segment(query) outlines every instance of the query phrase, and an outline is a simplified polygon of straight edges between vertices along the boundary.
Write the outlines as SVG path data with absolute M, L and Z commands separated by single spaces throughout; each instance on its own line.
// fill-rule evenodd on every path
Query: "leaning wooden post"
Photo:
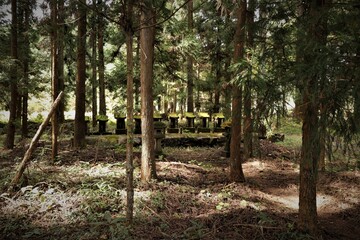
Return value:
M 46 118 L 42 123 L 38 129 L 32 140 L 28 149 L 26 152 L 20 165 L 15 176 L 10 184 L 10 186 L 9 190 L 13 189 L 13 188 L 19 181 L 22 175 L 31 156 L 33 152 L 36 148 L 37 143 L 44 131 L 46 126 L 47 126 L 53 114 L 60 102 L 63 96 L 63 92 L 60 92 L 58 96 L 54 102 L 53 103 L 47 117 Z

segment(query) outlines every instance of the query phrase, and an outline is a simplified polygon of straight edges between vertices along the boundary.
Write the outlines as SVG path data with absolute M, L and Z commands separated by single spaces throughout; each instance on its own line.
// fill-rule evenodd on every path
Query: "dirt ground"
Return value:
M 228 162 L 222 147 L 206 148 L 207 147 L 165 148 L 164 153 L 157 161 L 158 180 L 147 186 L 142 185 L 139 180 L 140 150 L 135 151 L 135 198 L 134 223 L 131 227 L 125 224 L 126 183 L 125 174 L 125 149 L 113 143 L 92 139 L 86 149 L 78 151 L 71 150 L 70 141 L 62 141 L 59 158 L 53 166 L 47 163 L 51 148 L 45 143 L 40 144 L 23 178 L 21 188 L 10 194 L 5 191 L 8 184 L 14 174 L 14 161 L 20 162 L 25 150 L 19 145 L 15 151 L 0 151 L 0 190 L 0 239 L 312 239 L 307 235 L 296 231 L 296 226 L 298 207 L 299 151 L 288 149 L 267 141 L 261 142 L 261 158 L 253 158 L 243 164 L 244 173 L 246 177 L 246 183 L 232 183 L 227 180 Z M 360 207 L 359 203 L 360 189 L 359 171 L 319 172 L 318 195 L 317 199 L 319 224 L 322 234 L 322 239 L 360 239 Z

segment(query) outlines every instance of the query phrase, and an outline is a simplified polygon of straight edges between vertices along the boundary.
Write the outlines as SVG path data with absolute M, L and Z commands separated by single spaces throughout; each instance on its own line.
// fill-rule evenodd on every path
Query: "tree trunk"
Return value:
M 18 46 L 17 41 L 17 0 L 11 0 L 11 9 L 12 13 L 11 28 L 11 56 L 13 61 L 10 76 L 10 90 L 11 94 L 10 105 L 10 113 L 9 120 L 7 126 L 7 133 L 4 145 L 6 149 L 13 149 L 14 145 L 15 137 L 15 133 L 16 129 L 15 124 L 17 117 L 16 118 L 17 110 L 18 93 L 17 80 L 17 64 L 18 54 L 17 50 Z
M 86 51 L 86 15 L 85 0 L 81 0 L 78 4 L 78 18 L 77 53 L 77 66 L 76 89 L 75 116 L 74 146 L 74 148 L 81 148 L 85 146 L 85 136 L 86 132 L 85 119 L 85 91 L 86 69 L 85 57 Z
M 97 114 L 97 49 L 96 40 L 97 30 L 98 28 L 96 27 L 97 23 L 96 22 L 97 14 L 93 12 L 92 19 L 91 43 L 92 51 L 92 57 L 91 62 L 92 74 L 91 78 L 92 88 L 92 126 L 95 128 L 97 126 L 97 122 L 96 118 Z M 93 0 L 93 8 L 96 9 L 96 0 Z
M 133 80 L 134 80 L 134 88 L 135 94 L 134 92 L 135 97 L 134 101 L 135 105 L 135 109 L 140 111 L 140 77 L 139 75 L 135 75 Z M 140 61 L 140 34 L 137 34 L 137 43 L 135 59 L 135 69 L 139 69 Z
M 244 182 L 245 179 L 242 168 L 242 159 L 240 147 L 241 145 L 241 132 L 242 110 L 242 88 L 241 84 L 234 84 L 233 87 L 232 112 L 231 138 L 230 149 L 230 181 L 239 182 Z M 234 38 L 234 63 L 241 61 L 244 56 L 245 35 L 246 13 L 246 0 L 241 1 L 239 9 L 237 9 L 237 13 L 236 32 Z
M 106 106 L 105 87 L 105 78 L 104 71 L 105 73 L 104 58 L 104 47 L 103 49 L 104 43 L 104 20 L 102 16 L 98 14 L 98 24 L 99 22 L 98 29 L 98 62 L 99 88 L 99 114 L 102 115 L 106 115 Z M 104 12 L 104 3 L 100 0 L 99 2 L 100 12 Z
M 300 168 L 300 178 L 299 211 L 299 227 L 300 229 L 313 234 L 317 232 L 317 220 L 316 199 L 317 165 L 319 157 L 319 146 L 318 123 L 318 105 L 314 102 L 315 92 L 313 89 L 317 89 L 316 82 L 312 79 L 308 79 L 305 91 L 303 93 L 304 112 L 303 116 L 302 139 L 302 146 Z
M 252 70 L 250 65 L 248 72 L 248 76 L 245 82 L 244 91 L 244 112 L 245 116 L 244 123 L 244 161 L 248 160 L 252 155 L 252 139 L 253 126 L 252 128 L 253 123 L 251 111 L 252 105 L 252 98 L 251 94 L 252 90 Z M 254 21 L 255 0 L 249 0 L 249 9 L 247 19 L 248 25 L 247 29 L 248 35 L 248 47 L 250 50 L 253 49 L 254 37 L 253 35 Z M 251 60 L 251 53 L 249 53 L 247 58 Z
M 353 117 L 355 124 L 355 133 L 360 133 L 360 120 L 359 122 L 360 116 L 360 71 L 358 67 L 358 72 L 357 72 L 355 81 L 354 82 L 353 96 L 354 102 L 354 117 Z M 359 63 L 360 61 L 360 47 L 359 44 L 356 50 L 356 55 L 355 62 Z M 360 160 L 358 157 L 357 163 L 358 161 L 358 166 L 360 166 Z
M 216 66 L 215 81 L 214 102 L 213 113 L 218 113 L 220 110 L 220 94 L 221 93 L 220 80 L 221 76 L 220 67 L 221 66 L 220 59 Z
M 140 44 L 141 48 L 140 59 L 140 68 L 141 90 L 141 113 L 142 119 L 141 123 L 142 135 L 142 144 L 141 167 L 141 182 L 148 183 L 152 178 L 156 178 L 155 154 L 154 149 L 155 145 L 153 119 L 153 93 L 152 89 L 153 85 L 153 64 L 154 58 L 155 22 L 155 13 L 152 5 L 152 1 L 148 0 L 144 0 L 141 11 L 141 16 L 142 28 L 140 32 Z
M 360 121 L 358 121 L 360 118 L 360 74 L 357 75 L 357 80 L 356 80 L 353 93 L 354 103 L 354 113 L 355 131 L 356 133 L 360 133 Z M 357 55 L 358 60 L 360 63 L 360 49 L 359 52 Z
M 36 148 L 37 143 L 43 133 L 51 118 L 53 114 L 56 110 L 63 96 L 63 92 L 60 92 L 59 94 L 53 103 L 50 110 L 48 115 L 38 129 L 32 140 L 28 149 L 25 154 L 21 163 L 20 164 L 16 174 L 10 184 L 10 189 L 14 187 L 19 181 L 22 175 L 33 152 Z
M 252 155 L 252 129 L 251 108 L 252 105 L 251 100 L 252 102 L 251 95 L 251 83 L 249 80 L 245 82 L 244 91 L 244 112 L 245 116 L 244 123 L 244 161 L 248 160 Z
M 127 200 L 126 217 L 128 224 L 132 224 L 133 220 L 134 189 L 133 182 L 133 168 L 134 170 L 133 161 L 133 140 L 134 138 L 133 133 L 134 129 L 133 120 L 134 122 L 133 115 L 134 100 L 133 93 L 134 95 L 133 72 L 133 32 L 132 19 L 133 9 L 132 0 L 128 0 L 126 4 L 127 9 L 126 13 L 127 17 L 127 25 L 124 27 L 126 35 L 127 61 L 127 134 L 126 157 L 126 162 L 127 184 Z
M 176 112 L 177 110 L 177 106 L 178 102 L 177 97 L 178 93 L 177 95 L 177 91 L 175 88 L 174 93 L 174 97 L 173 101 L 172 112 Z
M 58 22 L 59 24 L 57 28 L 58 28 L 58 65 L 58 91 L 63 91 L 65 96 L 65 86 L 64 65 L 64 45 L 65 19 L 64 0 L 59 0 L 57 1 L 58 7 Z M 64 123 L 65 119 L 64 113 L 65 111 L 65 98 L 64 96 L 64 100 L 59 103 L 58 111 L 58 115 L 59 123 L 60 124 Z
M 23 26 L 24 26 L 23 34 L 24 54 L 23 64 L 24 84 L 25 88 L 23 89 L 22 96 L 22 117 L 21 115 L 22 125 L 21 123 L 22 128 L 21 132 L 22 138 L 27 138 L 28 134 L 28 89 L 27 89 L 29 82 L 29 72 L 30 50 L 30 45 L 28 33 L 30 24 L 29 25 L 31 10 L 31 5 L 29 1 L 26 1 L 26 3 L 24 7 L 25 9 Z
M 188 53 L 187 60 L 187 111 L 189 112 L 193 112 L 194 110 L 193 90 L 193 84 L 194 86 L 193 79 L 193 57 L 189 54 Z M 193 0 L 189 0 L 187 4 L 187 10 L 188 30 L 188 34 L 192 34 L 193 30 Z
M 299 213 L 298 226 L 300 230 L 310 233 L 315 239 L 318 234 L 316 199 L 316 190 L 318 167 L 318 163 L 320 155 L 319 118 L 319 102 L 318 98 L 320 93 L 319 86 L 322 76 L 316 72 L 311 74 L 307 74 L 306 78 L 300 76 L 303 88 L 302 95 L 303 114 L 302 139 L 302 145 L 300 165 Z M 303 64 L 309 66 L 321 66 L 326 68 L 326 64 L 320 62 L 322 58 L 318 56 L 322 54 L 318 49 L 318 46 L 323 44 L 322 30 L 324 21 L 326 18 L 326 12 L 324 13 L 326 3 L 322 0 L 312 0 L 307 2 L 307 31 L 306 37 L 302 36 L 306 43 L 303 43 L 311 50 L 303 53 Z
M 224 72 L 225 76 L 224 76 L 226 84 L 224 91 L 224 110 L 223 110 L 225 118 L 228 119 L 231 117 L 231 94 L 232 94 L 230 82 L 231 82 L 231 74 L 229 69 L 230 67 L 231 61 L 231 57 L 227 57 L 226 62 L 225 60 Z M 230 50 L 227 47 L 228 51 Z
M 51 16 L 51 28 L 50 32 L 51 46 L 51 61 L 52 67 L 51 65 L 52 85 L 52 97 L 54 101 L 58 95 L 59 90 L 58 87 L 59 83 L 58 82 L 58 39 L 57 31 L 58 21 L 57 0 L 50 0 Z M 52 152 L 51 159 L 53 163 L 58 153 L 58 145 L 59 123 L 59 114 L 58 110 L 55 110 L 51 120 L 52 130 Z
M 321 72 L 319 76 L 320 80 L 319 86 L 320 84 L 320 102 L 319 104 L 320 108 L 319 131 L 319 138 L 320 136 L 319 143 L 320 152 L 319 159 L 319 171 L 325 171 L 325 167 L 326 147 L 327 143 L 326 142 L 328 138 L 328 130 L 327 132 L 328 124 L 328 103 L 323 100 L 327 99 L 326 95 L 327 89 L 328 91 L 327 69 Z M 327 43 L 328 29 L 328 23 L 327 25 L 328 18 L 328 14 L 322 15 L 322 20 L 318 26 L 317 33 L 317 40 L 321 46 L 325 48 Z M 328 5 L 333 0 L 326 0 L 325 4 Z M 326 69 L 326 63 L 323 63 L 325 66 Z

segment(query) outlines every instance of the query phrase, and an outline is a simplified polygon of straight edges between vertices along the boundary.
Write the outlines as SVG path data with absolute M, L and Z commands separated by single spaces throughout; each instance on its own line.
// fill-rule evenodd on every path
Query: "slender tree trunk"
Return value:
M 225 62 L 224 70 L 226 86 L 224 90 L 224 115 L 226 119 L 229 119 L 231 116 L 231 96 L 232 94 L 230 82 L 231 82 L 231 77 L 230 70 L 229 70 L 231 62 L 231 58 L 229 57 L 228 56 Z
M 319 135 L 320 139 L 319 146 L 320 150 L 319 161 L 319 171 L 325 171 L 326 146 L 327 144 L 326 142 L 328 138 L 328 130 L 327 132 L 328 124 L 328 110 L 327 105 L 328 103 L 323 100 L 327 98 L 326 95 L 328 83 L 326 73 L 327 75 L 327 69 L 320 74 L 320 84 L 319 82 L 320 88 L 320 100 L 319 107 L 320 105 Z M 328 14 L 322 15 L 322 20 L 318 26 L 317 33 L 317 39 L 321 46 L 325 48 L 327 43 L 328 29 L 328 23 L 327 25 L 328 18 Z M 332 0 L 325 0 L 325 4 L 327 5 L 331 4 Z M 322 63 L 325 65 L 327 63 Z
M 235 84 L 233 87 L 232 112 L 231 138 L 230 147 L 230 180 L 236 182 L 244 182 L 245 179 L 242 168 L 242 157 L 240 148 L 241 144 L 241 132 L 242 110 L 242 88 L 241 84 Z M 240 62 L 244 56 L 245 35 L 246 13 L 246 8 L 247 4 L 245 0 L 241 1 L 239 9 L 237 9 L 237 13 L 236 32 L 234 38 L 234 62 Z
M 17 74 L 16 76 L 17 68 L 17 64 L 18 54 L 17 50 L 18 46 L 17 41 L 17 0 L 11 0 L 11 9 L 12 13 L 11 28 L 11 56 L 13 61 L 12 66 L 10 78 L 10 90 L 11 94 L 10 105 L 10 113 L 9 120 L 7 126 L 7 133 L 4 145 L 6 149 L 13 149 L 14 145 L 15 137 L 15 133 L 16 129 L 15 124 L 17 117 L 16 118 L 17 110 L 18 91 L 17 82 Z
M 193 79 L 193 57 L 189 54 L 187 57 L 187 111 L 189 112 L 193 112 L 194 110 L 193 90 L 193 84 L 194 86 Z M 187 7 L 188 33 L 192 35 L 193 29 L 193 0 L 191 0 L 187 3 Z
M 286 99 L 286 91 L 287 90 L 283 89 L 282 96 L 282 117 L 285 118 L 287 114 Z
M 253 123 L 251 111 L 252 105 L 252 82 L 251 78 L 253 77 L 251 73 L 252 71 L 251 66 L 250 66 L 247 80 L 245 81 L 244 92 L 244 112 L 245 116 L 244 123 L 244 162 L 252 156 L 252 142 L 253 136 L 252 138 L 253 126 L 252 128 Z M 254 20 L 255 0 L 249 0 L 249 9 L 247 19 L 248 25 L 247 29 L 248 37 L 248 48 L 251 50 L 254 46 L 254 42 L 253 37 Z M 249 53 L 247 58 L 251 60 L 251 53 Z
M 173 104 L 173 108 L 172 112 L 176 112 L 177 110 L 177 103 L 178 105 L 177 94 L 178 94 L 176 89 L 175 91 L 174 89 L 174 95 Z
M 142 28 L 140 32 L 140 44 L 141 48 L 140 59 L 141 98 L 141 113 L 142 119 L 141 123 L 142 133 L 142 144 L 141 167 L 141 178 L 142 182 L 147 183 L 153 178 L 156 178 L 155 154 L 154 149 L 155 145 L 153 119 L 153 93 L 152 89 L 153 85 L 153 64 L 154 58 L 155 22 L 155 14 L 151 0 L 143 0 L 143 3 L 141 11 L 141 16 Z
M 28 134 L 28 92 L 27 88 L 29 83 L 29 72 L 30 50 L 30 45 L 28 33 L 30 24 L 29 23 L 30 21 L 31 5 L 29 1 L 26 1 L 26 3 L 24 7 L 25 8 L 24 19 L 24 29 L 23 33 L 24 43 L 24 55 L 23 64 L 24 84 L 25 88 L 23 89 L 22 98 L 22 118 L 21 116 L 22 124 L 22 128 L 21 132 L 22 138 L 27 138 Z
M 353 93 L 354 103 L 354 113 L 355 131 L 356 133 L 360 133 L 360 121 L 358 121 L 360 118 L 360 73 L 356 76 L 357 78 L 355 82 Z M 358 47 L 357 60 L 359 63 L 360 61 L 360 47 Z M 360 161 L 359 159 L 358 161 Z
M 17 4 L 17 34 L 18 58 L 18 62 L 17 60 L 18 66 L 18 70 L 22 68 L 23 64 L 24 55 L 23 51 L 24 47 L 24 40 L 23 36 L 24 30 L 24 2 L 20 1 Z M 21 87 L 22 81 L 22 75 L 17 75 L 18 85 L 18 95 L 16 111 L 16 117 L 17 123 L 18 125 L 21 121 L 22 113 L 22 107 L 23 93 L 22 88 L 19 88 L 19 84 Z
M 221 89 L 220 85 L 221 71 L 221 43 L 220 34 L 219 27 L 220 29 L 220 25 L 218 22 L 217 33 L 218 33 L 216 43 L 216 52 L 215 54 L 216 56 L 214 60 L 215 75 L 214 86 L 215 86 L 214 93 L 214 102 L 213 109 L 212 109 L 214 113 L 218 113 L 220 109 L 220 95 Z
M 213 113 L 218 113 L 220 110 L 220 97 L 221 89 L 219 85 L 220 83 L 221 74 L 220 69 L 221 63 L 219 62 L 216 67 L 215 80 L 214 102 Z
M 226 45 L 225 52 L 229 53 L 229 55 L 226 55 L 226 57 L 224 67 L 224 71 L 223 69 L 225 82 L 226 83 L 224 91 L 224 107 L 223 111 L 224 113 L 225 119 L 227 119 L 231 118 L 231 97 L 232 93 L 231 89 L 232 89 L 230 82 L 231 84 L 231 78 L 230 67 L 232 58 L 230 52 L 231 52 L 230 47 L 231 47 L 229 42 Z M 230 21 L 229 18 L 226 18 L 225 21 L 225 25 L 228 25 Z
M 134 129 L 133 116 L 134 98 L 133 96 L 134 92 L 133 75 L 133 32 L 132 19 L 133 9 L 132 0 L 128 0 L 126 5 L 127 9 L 127 24 L 125 27 L 126 38 L 127 58 L 127 134 L 126 157 L 127 186 L 127 202 L 126 217 L 129 224 L 132 224 L 133 220 L 134 189 L 133 182 L 133 168 L 134 170 L 133 161 L 133 140 L 134 138 L 133 133 Z
M 97 46 L 96 42 L 97 28 L 98 30 L 96 21 L 97 17 L 96 13 L 93 13 L 92 18 L 92 28 L 91 37 L 92 57 L 91 61 L 92 75 L 91 81 L 92 83 L 92 126 L 95 128 L 97 126 L 97 122 L 96 118 L 97 114 Z M 96 0 L 93 0 L 93 8 L 96 9 Z
M 99 22 L 98 29 L 98 61 L 99 87 L 99 114 L 102 115 L 106 115 L 106 106 L 105 87 L 105 78 L 104 71 L 105 73 L 104 58 L 104 47 L 103 49 L 104 43 L 104 20 L 102 16 L 98 14 L 98 24 Z M 99 1 L 100 12 L 104 11 L 104 8 L 102 0 Z
M 319 158 L 319 166 L 318 170 L 321 171 L 325 171 L 325 167 L 326 149 L 327 129 L 327 123 L 326 108 L 324 103 L 320 103 L 320 108 L 319 135 L 319 147 L 320 151 Z
M 58 79 L 58 36 L 57 34 L 58 30 L 58 21 L 57 0 L 51 0 L 50 4 L 51 12 L 51 31 L 50 35 L 51 43 L 51 61 L 52 67 L 51 65 L 52 85 L 52 97 L 54 101 L 58 95 L 59 91 L 58 86 L 59 86 Z M 53 163 L 58 153 L 58 145 L 59 123 L 59 112 L 56 108 L 53 115 L 51 120 L 52 130 L 52 155 L 51 159 Z
M 59 93 L 61 91 L 65 93 L 65 86 L 64 65 L 64 45 L 65 19 L 64 0 L 59 0 L 57 1 L 58 7 L 58 45 L 58 68 L 58 89 Z M 65 114 L 64 116 L 65 108 L 65 99 L 59 103 L 58 113 L 59 123 L 60 124 L 64 123 L 65 119 Z
M 20 123 L 22 114 L 22 100 L 23 98 L 22 93 L 20 88 L 19 90 L 19 85 L 20 81 L 18 83 L 18 98 L 16 102 L 17 102 L 17 108 L 16 106 L 17 111 L 16 114 L 16 118 L 18 122 L 19 123 Z M 21 61 L 21 59 L 19 55 L 18 58 L 19 64 Z M 18 45 L 21 44 L 20 41 L 18 41 Z M 19 79 L 20 80 L 21 78 L 22 77 L 18 75 Z M 21 68 L 20 65 L 19 68 Z
M 135 105 L 135 109 L 137 110 L 139 109 L 140 111 L 140 77 L 139 75 L 135 75 L 134 78 L 134 84 L 135 90 L 134 88 L 135 94 L 135 100 L 134 98 Z M 136 49 L 135 61 L 134 66 L 135 64 L 135 69 L 139 69 L 140 61 L 140 34 L 137 34 Z
M 10 184 L 10 189 L 8 190 L 12 190 L 14 187 L 19 181 L 28 163 L 33 152 L 36 148 L 37 143 L 45 129 L 49 122 L 54 112 L 57 108 L 63 96 L 63 92 L 60 92 L 59 94 L 53 103 L 51 107 L 48 115 L 42 123 L 38 129 L 31 142 L 29 147 L 24 156 L 17 170 L 16 174 Z
M 85 57 L 86 51 L 86 15 L 85 0 L 81 0 L 78 4 L 78 20 L 77 53 L 77 68 L 76 87 L 75 118 L 74 144 L 74 148 L 81 148 L 85 146 L 85 136 L 86 132 L 85 119 L 85 91 L 86 69 Z

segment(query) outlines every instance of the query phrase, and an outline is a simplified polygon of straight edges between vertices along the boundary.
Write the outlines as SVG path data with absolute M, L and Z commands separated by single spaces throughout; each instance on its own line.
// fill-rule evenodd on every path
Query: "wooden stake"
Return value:
M 36 148 L 37 143 L 39 140 L 50 120 L 53 114 L 60 102 L 63 96 L 63 92 L 60 92 L 57 98 L 56 99 L 53 103 L 47 117 L 46 118 L 42 123 L 38 129 L 31 142 L 27 151 L 26 152 L 20 165 L 15 176 L 10 184 L 9 191 L 11 191 L 16 184 L 18 184 L 19 181 L 25 169 L 27 164 L 29 161 L 32 154 Z

